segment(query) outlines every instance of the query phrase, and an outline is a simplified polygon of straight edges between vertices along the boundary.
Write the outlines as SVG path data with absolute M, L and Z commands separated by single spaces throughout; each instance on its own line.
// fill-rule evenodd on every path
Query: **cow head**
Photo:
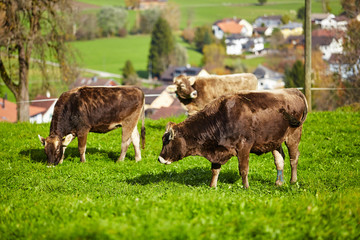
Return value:
M 174 85 L 171 85 L 176 87 L 172 87 L 174 90 L 174 88 L 177 90 L 175 90 L 179 98 L 186 99 L 192 99 L 197 97 L 197 92 L 193 87 L 194 84 L 196 79 L 195 77 L 187 76 L 180 75 L 180 76 L 174 78 Z M 171 89 L 170 86 L 169 89 Z
M 61 139 L 60 136 L 56 135 L 51 135 L 46 138 L 46 139 L 42 137 L 39 135 L 38 136 L 42 144 L 45 148 L 45 152 L 47 156 L 48 166 L 54 165 L 55 166 L 60 163 L 60 162 L 63 158 L 63 154 L 64 150 L 71 141 L 73 140 L 74 136 L 70 134 Z
M 160 155 L 158 158 L 158 162 L 165 164 L 171 164 L 172 162 L 177 161 L 185 157 L 186 149 L 186 144 L 184 138 L 179 135 L 178 130 L 174 129 L 175 123 L 169 122 L 166 127 L 166 131 L 162 137 L 163 145 Z

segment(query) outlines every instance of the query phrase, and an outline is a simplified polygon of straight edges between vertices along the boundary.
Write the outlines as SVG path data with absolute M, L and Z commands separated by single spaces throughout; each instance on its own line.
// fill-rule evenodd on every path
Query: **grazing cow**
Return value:
M 283 185 L 284 154 L 281 145 L 284 141 L 289 151 L 291 168 L 291 183 L 295 183 L 297 179 L 297 168 L 299 153 L 298 147 L 301 137 L 303 123 L 307 115 L 307 103 L 303 94 L 297 88 L 271 91 L 245 91 L 235 94 L 220 97 L 207 105 L 204 109 L 179 124 L 169 123 L 163 136 L 163 146 L 158 161 L 165 164 L 169 164 L 188 156 L 202 156 L 208 159 L 212 164 L 212 174 L 211 187 L 216 187 L 221 165 L 225 164 L 232 156 L 237 156 L 239 163 L 239 172 L 242 178 L 243 186 L 248 189 L 249 154 L 254 153 L 259 155 L 268 152 L 272 152 L 277 170 L 276 185 Z
M 58 100 L 55 106 L 50 128 L 50 135 L 45 139 L 39 135 L 39 139 L 44 146 L 48 161 L 48 165 L 56 165 L 63 162 L 65 149 L 70 142 L 76 137 L 78 137 L 78 146 L 81 162 L 85 162 L 85 156 L 87 136 L 89 132 L 105 133 L 122 126 L 122 134 L 121 153 L 118 161 L 124 160 L 129 145 L 132 141 L 135 149 L 135 161 L 141 161 L 140 140 L 139 133 L 137 127 L 137 123 L 140 118 L 142 119 L 141 137 L 143 149 L 145 142 L 144 111 L 144 94 L 139 88 L 133 87 L 81 87 L 63 93 Z
M 223 95 L 236 93 L 242 90 L 256 90 L 258 83 L 257 79 L 255 75 L 250 73 L 239 73 L 241 74 L 221 75 L 197 76 L 185 76 L 181 75 L 174 78 L 174 85 L 171 85 L 166 89 L 170 92 L 175 92 L 180 102 L 184 104 L 190 116 L 194 114 L 198 111 L 202 109 L 206 104 L 215 99 Z

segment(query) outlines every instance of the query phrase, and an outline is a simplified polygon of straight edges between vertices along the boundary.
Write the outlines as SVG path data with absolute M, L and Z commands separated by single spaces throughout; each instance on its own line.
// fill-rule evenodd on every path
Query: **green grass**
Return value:
M 208 185 L 211 178 L 210 163 L 203 157 L 189 157 L 167 166 L 156 162 L 161 148 L 161 138 L 167 121 L 181 122 L 185 117 L 154 121 L 146 119 L 147 141 L 142 162 L 134 162 L 134 152 L 131 146 L 124 162 L 114 163 L 120 153 L 120 129 L 102 135 L 89 133 L 86 157 L 87 163 L 80 163 L 76 140 L 70 144 L 63 164 L 53 168 L 46 168 L 44 151 L 36 135 L 48 136 L 49 124 L 40 125 L 0 123 L 0 239 L 250 239 L 360 239 L 360 112 L 335 111 L 310 113 L 304 125 L 298 170 L 298 184 L 290 185 L 290 166 L 287 155 L 285 166 L 285 186 L 279 188 L 274 186 L 276 171 L 271 154 L 250 157 L 249 189 L 244 191 L 237 169 L 237 161 L 234 157 L 221 170 L 217 189 L 210 189 Z

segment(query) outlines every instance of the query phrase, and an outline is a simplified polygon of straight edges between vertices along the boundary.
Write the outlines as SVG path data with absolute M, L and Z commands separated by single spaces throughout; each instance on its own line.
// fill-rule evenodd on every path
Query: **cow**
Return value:
M 298 89 L 283 89 L 271 91 L 245 91 L 235 94 L 220 97 L 210 103 L 202 110 L 178 124 L 169 122 L 166 127 L 166 131 L 162 138 L 163 144 L 158 160 L 161 164 L 169 164 L 188 156 L 203 156 L 211 162 L 212 176 L 210 187 L 216 187 L 219 174 L 222 166 L 233 156 L 237 156 L 239 172 L 242 178 L 243 187 L 248 188 L 249 153 L 262 154 L 272 152 L 277 172 L 276 185 L 281 186 L 284 181 L 283 173 L 285 156 L 282 147 L 284 141 L 290 155 L 291 173 L 291 183 L 295 183 L 297 179 L 297 168 L 299 153 L 298 147 L 301 137 L 302 127 L 307 115 L 307 103 L 303 94 Z
M 241 74 L 220 75 L 198 76 L 187 76 L 181 75 L 174 78 L 173 82 L 174 84 L 167 87 L 168 92 L 175 92 L 179 100 L 186 108 L 189 116 L 193 115 L 211 101 L 223 95 L 235 93 L 241 90 L 256 90 L 258 85 L 257 77 L 251 73 L 239 73 Z
M 127 86 L 105 87 L 86 87 L 81 87 L 62 93 L 55 106 L 50 127 L 50 134 L 46 139 L 38 135 L 41 142 L 44 146 L 47 157 L 48 165 L 53 166 L 63 162 L 65 149 L 72 140 L 76 137 L 78 138 L 78 147 L 81 162 L 86 162 L 85 155 L 87 138 L 88 132 L 105 133 L 122 126 L 122 134 L 121 153 L 118 161 L 123 161 L 129 145 L 132 141 L 135 149 L 135 161 L 141 161 L 140 140 L 137 124 L 141 117 L 142 122 L 141 131 L 142 148 L 144 148 L 145 142 L 144 109 L 144 94 L 139 88 Z

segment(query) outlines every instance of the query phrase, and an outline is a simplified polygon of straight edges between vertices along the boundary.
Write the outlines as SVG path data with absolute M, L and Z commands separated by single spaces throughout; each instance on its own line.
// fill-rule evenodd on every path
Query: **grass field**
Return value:
M 129 152 L 124 162 L 114 164 L 120 153 L 120 129 L 103 135 L 91 133 L 88 138 L 87 163 L 80 163 L 76 140 L 70 144 L 63 164 L 53 168 L 46 168 L 46 156 L 36 134 L 47 136 L 50 124 L 41 125 L 0 123 L 0 239 L 272 239 L 360 239 L 360 112 L 335 111 L 310 113 L 305 123 L 301 142 L 297 184 L 290 185 L 290 166 L 287 155 L 285 166 L 285 187 L 275 187 L 276 171 L 271 154 L 250 157 L 249 190 L 243 190 L 237 167 L 237 161 L 234 157 L 221 170 L 217 189 L 210 189 L 208 185 L 211 177 L 210 163 L 203 157 L 190 157 L 168 166 L 158 163 L 157 158 L 161 148 L 161 138 L 166 124 L 169 120 L 180 122 L 184 117 L 154 121 L 146 119 L 147 142 L 142 161 L 135 164 L 133 147 L 129 148 Z

